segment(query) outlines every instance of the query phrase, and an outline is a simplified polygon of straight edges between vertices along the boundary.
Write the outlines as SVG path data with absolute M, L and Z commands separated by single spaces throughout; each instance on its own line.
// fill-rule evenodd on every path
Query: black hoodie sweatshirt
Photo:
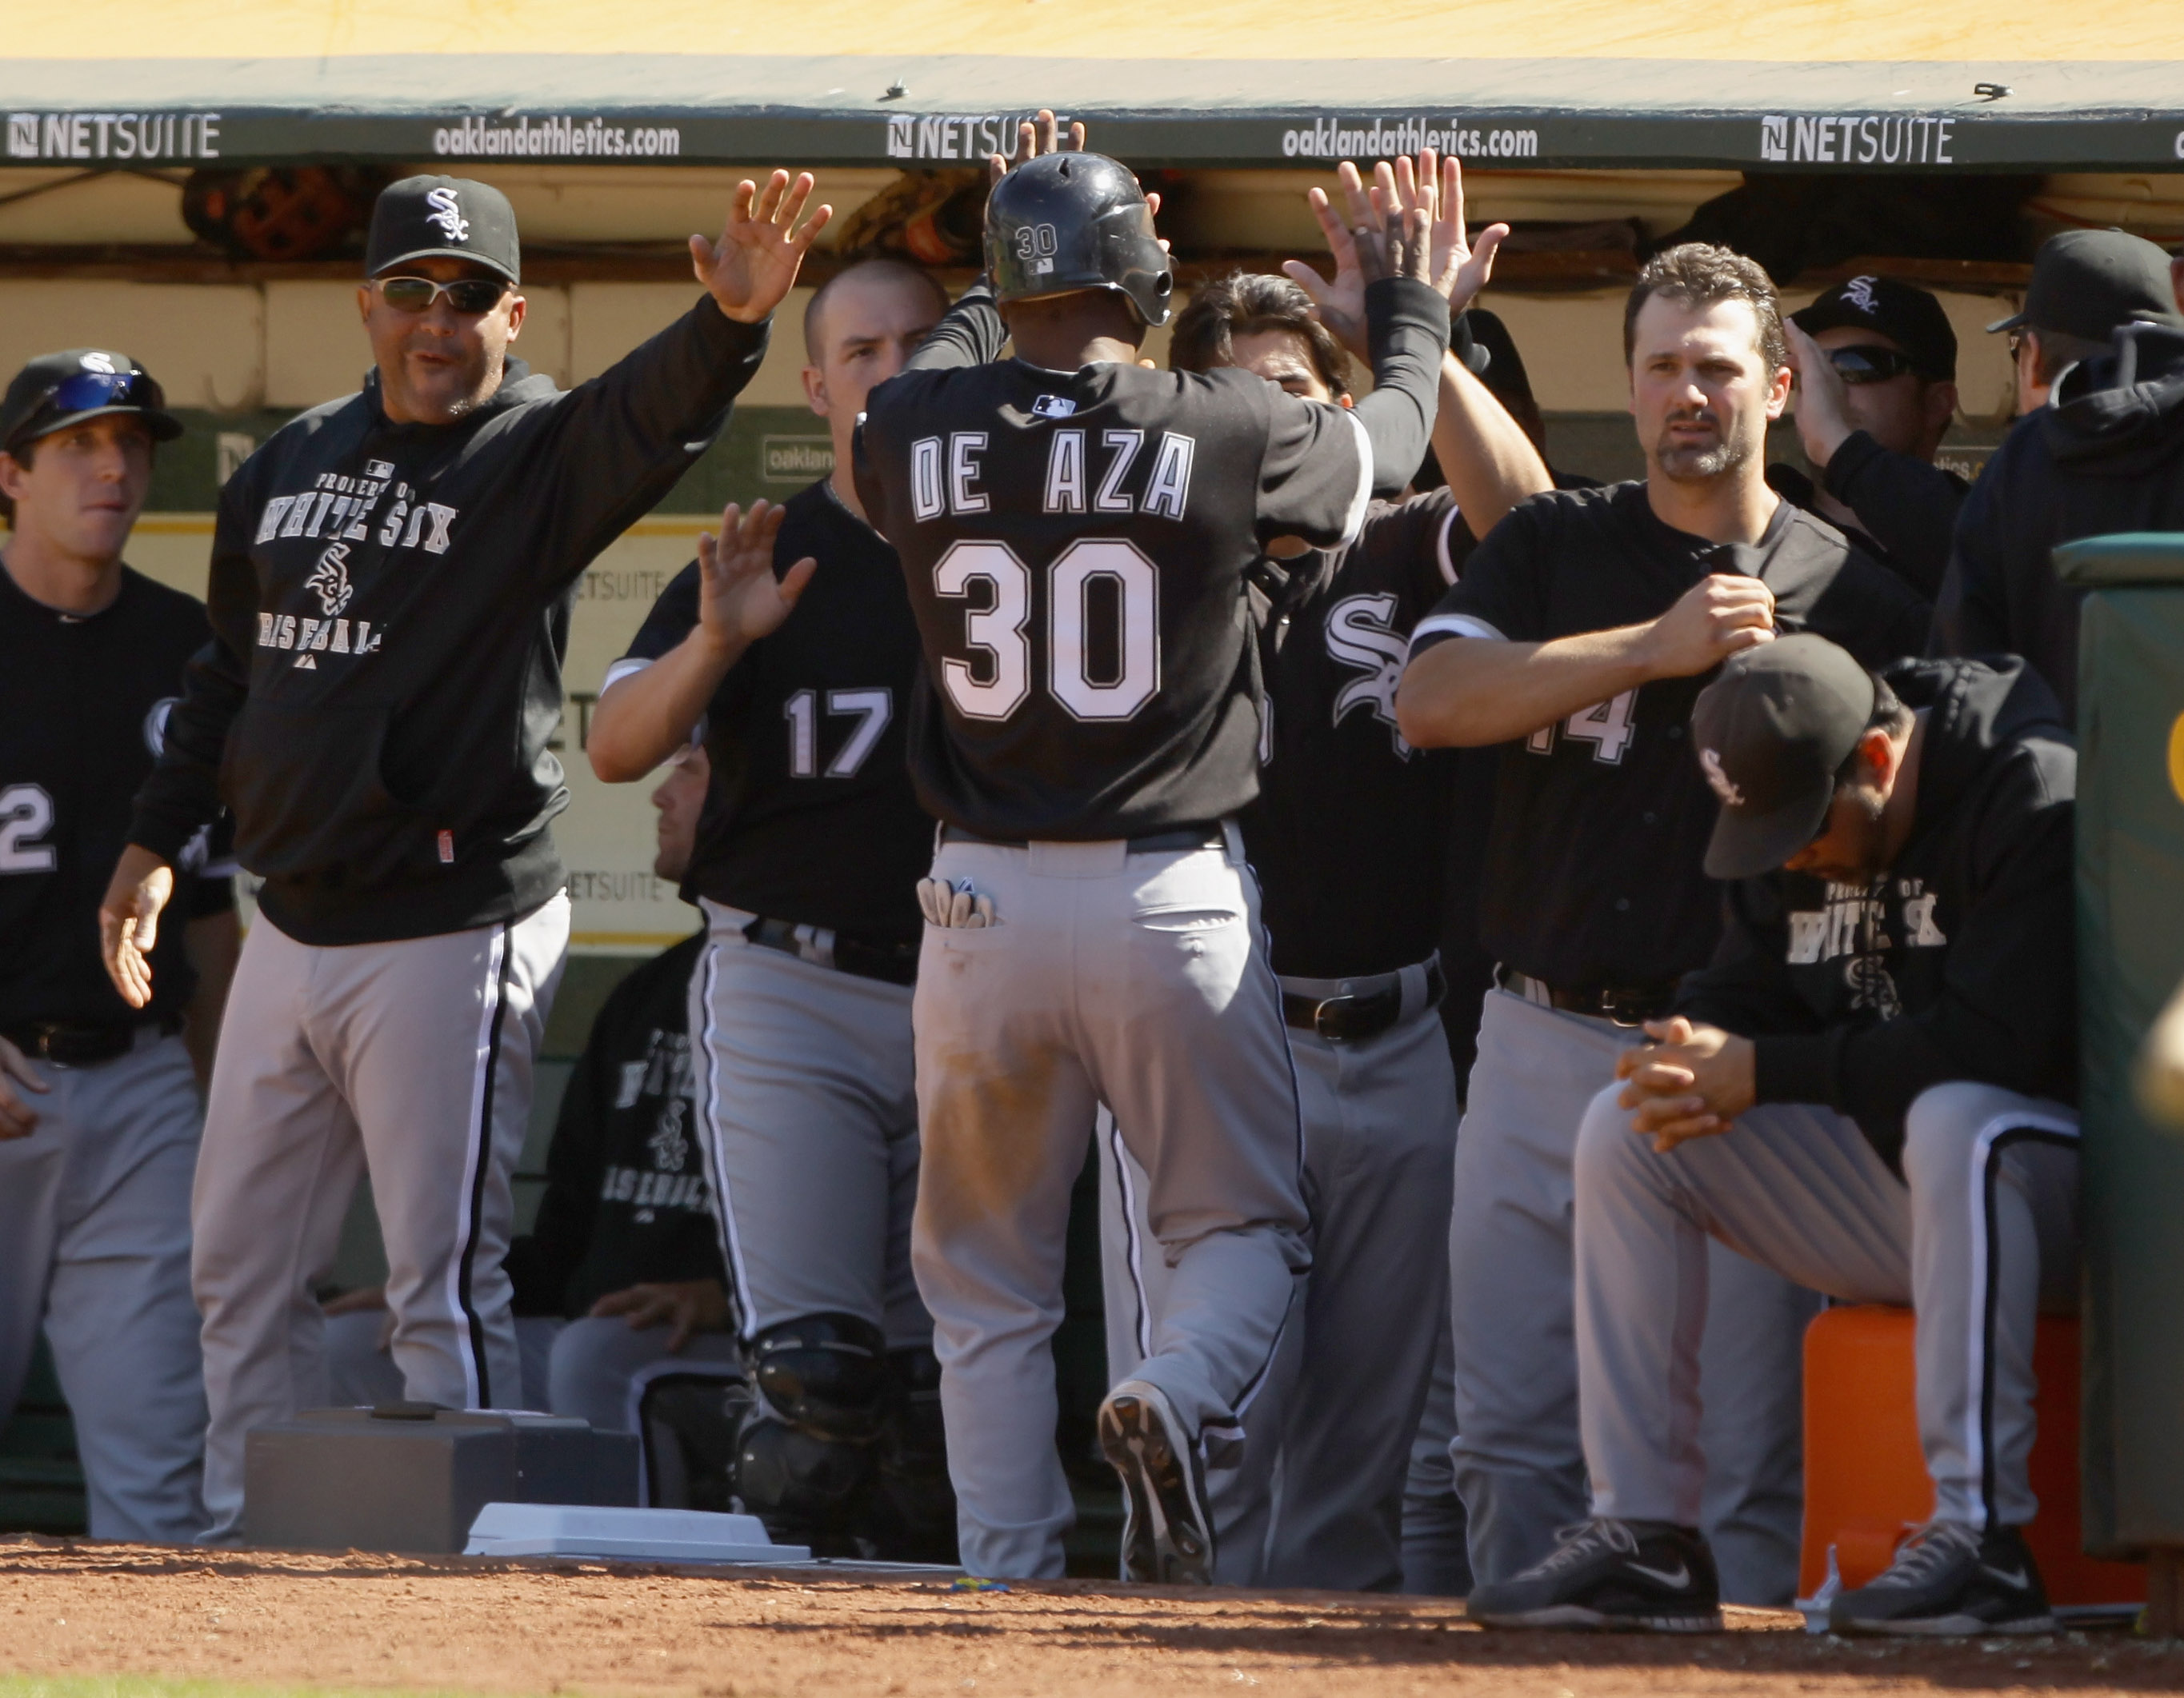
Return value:
M 1975 486 L 1959 516 L 1952 560 L 1937 602 L 1930 652 L 1937 654 L 2020 654 L 2028 658 L 2053 687 L 2071 723 L 2075 720 L 2080 590 L 2058 582 L 2051 559 L 2055 546 L 2083 537 L 2126 532 L 2184 530 L 2184 326 L 2140 322 L 2119 330 L 2112 355 L 2072 369 L 2056 387 L 2054 403 L 2018 422 Z
M 235 816 L 237 860 L 265 880 L 260 908 L 281 932 L 309 945 L 337 945 L 437 935 L 517 917 L 550 899 L 565 879 L 547 825 L 568 803 L 560 765 L 548 747 L 563 710 L 561 672 L 577 580 L 599 552 L 655 504 L 712 443 L 766 352 L 768 328 L 728 320 L 709 298 L 601 376 L 566 392 L 514 359 L 495 394 L 458 424 L 394 425 L 382 410 L 376 371 L 360 392 L 307 412 L 276 432 L 234 474 L 220 495 L 207 605 L 214 639 L 192 660 L 159 764 L 138 795 L 130 840 L 172 860 L 224 799 Z
M 1869 886 L 1834 884 L 1784 871 L 1726 887 L 1724 933 L 1712 964 L 1685 980 L 1675 1011 L 1754 1039 L 1757 1101 L 1822 1104 L 1854 1118 L 1876 1150 L 1899 1172 L 1905 1111 L 1920 1092 L 1939 1083 L 1967 1079 L 2069 1103 L 2076 1094 L 2072 821 L 2077 758 L 2053 693 L 2021 660 L 1908 660 L 1882 673 L 1906 704 L 1927 711 L 1912 832 L 1895 865 Z

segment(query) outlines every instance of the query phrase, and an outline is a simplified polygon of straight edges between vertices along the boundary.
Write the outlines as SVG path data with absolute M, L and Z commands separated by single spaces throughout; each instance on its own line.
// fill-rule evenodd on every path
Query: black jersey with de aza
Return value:
M 88 617 L 64 613 L 33 599 L 0 567 L 0 1032 L 38 1022 L 127 1025 L 173 1018 L 187 1002 L 195 983 L 184 952 L 185 922 L 233 906 L 225 822 L 199 832 L 179 854 L 173 922 L 162 926 L 153 956 L 153 1002 L 144 1011 L 127 1006 L 102 966 L 97 912 L 127 837 L 133 796 L 156 759 L 188 659 L 210 636 L 203 605 L 124 567 L 116 600 Z
M 604 1004 L 565 1091 L 546 1161 L 547 1184 L 532 1232 L 513 1241 L 506 1260 L 519 1314 L 582 1317 L 599 1297 L 638 1283 L 723 1280 L 723 1266 L 693 1124 L 688 1016 L 689 985 L 705 935 L 700 932 L 632 971 Z
M 1353 544 L 1262 565 L 1272 601 L 1261 642 L 1265 693 L 1260 796 L 1241 816 L 1246 847 L 1260 879 L 1274 967 L 1279 974 L 1328 979 L 1384 972 L 1426 959 L 1439 943 L 1455 753 L 1414 749 L 1397 730 L 1394 703 L 1412 629 L 1455 581 L 1474 540 L 1446 487 L 1397 504 L 1373 504 Z
M 1717 806 L 1690 748 L 1685 729 L 1705 676 L 1655 681 L 1577 712 L 1502 749 L 1481 906 L 1481 939 L 1504 965 L 1570 991 L 1658 986 L 1706 963 L 1720 928 L 1719 894 L 1701 870 Z M 1708 574 L 1757 576 L 1774 593 L 1778 627 L 1824 634 L 1872 667 L 1923 649 L 1928 607 L 1897 575 L 1853 549 L 1838 531 L 1782 501 L 1758 545 L 1717 544 L 1668 526 L 1652 510 L 1643 482 L 1547 492 L 1521 503 L 1474 551 L 1457 584 L 1414 632 L 1412 654 L 1440 642 L 1482 637 L 1533 643 L 1639 624 L 1659 616 Z
M 457 421 L 437 426 L 389 419 L 375 370 L 359 392 L 307 412 L 271 435 L 223 487 L 214 540 L 208 606 L 214 637 L 192 661 L 161 760 L 141 793 L 130 840 L 170 858 L 224 799 L 235 815 L 237 860 L 262 877 L 260 914 L 298 942 L 322 947 L 437 935 L 515 918 L 550 899 L 565 881 L 549 825 L 568 801 L 553 742 L 564 705 L 562 672 L 577 581 L 595 556 L 661 498 L 716 437 L 765 354 L 768 327 L 729 321 L 709 297 L 611 368 L 566 392 L 512 359 L 497 391 Z
M 751 645 L 726 675 L 707 709 L 705 735 L 712 773 L 684 893 L 789 922 L 916 938 L 921 927 L 914 887 L 931 862 L 933 821 L 918 806 L 906 766 L 905 724 L 916 688 L 919 644 L 900 564 L 886 541 L 844 506 L 823 479 L 790 499 L 774 551 L 777 574 L 808 555 L 818 562 L 815 576 L 781 628 Z M 669 584 L 610 677 L 671 652 L 699 623 L 699 576 L 694 562 Z

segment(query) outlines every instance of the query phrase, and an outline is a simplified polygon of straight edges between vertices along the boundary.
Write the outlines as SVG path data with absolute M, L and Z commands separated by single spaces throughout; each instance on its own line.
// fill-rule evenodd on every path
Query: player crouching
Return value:
M 1877 1580 L 1833 1599 L 1829 1623 L 1836 1632 L 1936 1635 L 2052 1631 L 2055 1623 L 2021 1528 L 2036 1512 L 2026 1469 L 2034 1430 L 2034 1321 L 2044 1300 L 2075 1300 L 2078 1125 L 2074 1095 L 2072 820 L 2076 760 L 2054 698 L 2023 662 L 1905 661 L 1875 677 L 1824 638 L 1803 634 L 1737 655 L 1696 702 L 1691 725 L 1701 764 L 1723 804 L 1706 868 L 1733 883 L 1720 949 L 1618 1069 L 1626 1083 L 1595 1097 L 1580 1132 L 1576 1167 L 1577 1317 L 1583 1434 L 1595 1515 L 1534 1568 L 1473 1593 L 1469 1614 L 1492 1626 L 1718 1627 L 1711 1555 L 1696 1531 L 1703 1474 L 1694 1350 L 1706 1311 L 1707 1235 L 1791 1278 L 1851 1302 L 1910 1303 L 1917 1313 L 1917 1407 L 1936 1510 Z

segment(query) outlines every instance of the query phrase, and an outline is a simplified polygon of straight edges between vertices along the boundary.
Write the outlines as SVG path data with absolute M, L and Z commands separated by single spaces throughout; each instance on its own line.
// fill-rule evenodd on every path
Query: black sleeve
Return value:
M 905 365 L 906 370 L 943 369 L 984 365 L 998 359 L 1008 334 L 995 305 L 989 281 L 982 276 L 955 303 Z
M 1407 631 L 1429 611 L 1457 582 L 1474 543 L 1460 515 L 1452 493 L 1445 484 L 1395 504 L 1376 504 L 1369 509 L 1357 547 L 1346 555 L 1336 583 L 1368 578 L 1373 587 L 1399 587 L 1398 624 Z
M 1545 590 L 1542 577 L 1549 495 L 1519 503 L 1489 534 L 1471 549 L 1457 581 L 1413 631 L 1410 650 L 1412 658 L 1440 643 L 1462 637 L 1515 641 L 1540 641 L 1545 628 Z
M 625 1024 L 621 986 L 602 1008 L 565 1089 L 546 1159 L 547 1180 L 531 1232 L 510 1243 L 505 1264 L 514 1286 L 515 1312 L 529 1316 L 563 1315 L 571 1283 L 589 1246 L 604 1166 L 604 1134 L 620 1061 L 616 1044 Z
M 1939 656 L 1964 656 L 2019 652 L 2021 649 L 2010 627 L 2006 577 L 2013 547 L 2010 518 L 2004 507 L 2008 467 L 2001 463 L 2006 456 L 1998 454 L 1964 500 L 1957 519 L 1948 565 L 1936 597 L 1927 653 Z
M 1818 1016 L 1796 991 L 1787 969 L 1787 932 L 1783 897 L 1778 881 L 1772 877 L 1725 884 L 1723 892 L 1724 930 L 1709 964 L 1686 977 L 1679 988 L 1672 1012 L 1755 1040 L 1768 1033 L 1809 1033 L 1819 1030 Z
M 551 548 L 539 565 L 553 590 L 573 580 L 602 550 L 658 503 L 724 429 L 733 401 L 756 374 L 768 347 L 771 320 L 749 326 L 726 317 L 709 294 L 687 313 L 602 374 L 571 391 L 554 406 L 549 434 L 528 469 L 528 480 L 539 492 Z
M 1426 284 L 1404 278 L 1381 278 L 1367 286 L 1366 298 L 1368 338 L 1376 387 L 1353 409 L 1371 445 L 1373 493 L 1386 497 L 1398 496 L 1416 474 L 1426 452 L 1438 407 L 1441 359 L 1449 344 L 1450 329 L 1446 300 Z
M 698 625 L 699 618 L 700 582 L 699 566 L 694 560 L 682 569 L 660 593 L 625 652 L 623 660 L 647 661 L 660 659 L 677 647 Z
M 2054 749 L 2050 772 L 2030 749 L 2003 781 L 1966 804 L 1981 809 L 1974 832 L 1975 888 L 1948 944 L 1942 997 L 1916 1014 L 1856 1028 L 1837 1027 L 1817 1036 L 1762 1038 L 1754 1046 L 1759 1100 L 1825 1103 L 1855 1118 L 1884 1157 L 1895 1161 L 1901 1150 L 1903 1116 L 1921 1091 L 1949 1080 L 1975 1079 L 2038 1096 L 2052 1093 L 2053 1079 L 2070 1074 L 2076 1041 L 2073 820 L 2067 750 Z
M 1931 601 L 1939 592 L 1948 559 L 1955 521 L 1968 487 L 1954 475 L 1927 462 L 1886 448 L 1865 431 L 1853 431 L 1839 447 L 1823 474 L 1828 491 L 1854 511 L 1862 527 L 1888 552 L 1893 566 L 1924 598 Z
M 128 842 L 151 850 L 173 866 L 199 832 L 213 826 L 221 813 L 217 784 L 227 734 L 247 696 L 259 597 L 256 572 L 249 556 L 252 478 L 240 471 L 221 493 L 209 576 L 207 614 L 214 635 L 186 667 L 181 696 L 169 714 L 159 757 L 135 799 Z

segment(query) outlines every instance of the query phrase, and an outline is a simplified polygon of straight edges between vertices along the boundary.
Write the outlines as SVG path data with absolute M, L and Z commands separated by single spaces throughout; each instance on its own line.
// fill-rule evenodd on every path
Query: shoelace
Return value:
M 1585 1560 L 1602 1550 L 1613 1550 L 1635 1556 L 1638 1548 L 1636 1537 L 1624 1523 L 1609 1518 L 1598 1518 L 1557 1529 L 1557 1549 L 1525 1573 L 1529 1576 L 1544 1577 Z
M 1919 1584 L 1932 1578 L 1953 1562 L 1977 1554 L 1980 1540 L 1976 1530 L 1964 1523 L 1933 1521 L 1919 1528 L 1898 1551 L 1886 1573 L 1875 1584 Z

